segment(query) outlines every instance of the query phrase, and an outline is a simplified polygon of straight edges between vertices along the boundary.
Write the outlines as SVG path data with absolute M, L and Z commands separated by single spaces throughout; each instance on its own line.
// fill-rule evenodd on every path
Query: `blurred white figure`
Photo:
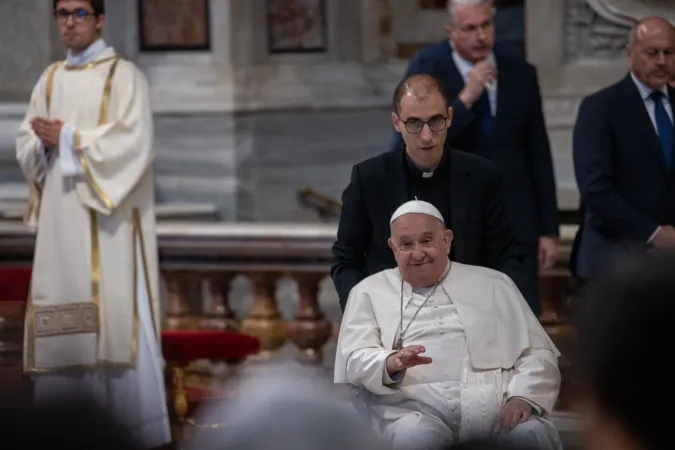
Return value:
M 298 450 L 377 450 L 381 447 L 370 427 L 359 417 L 348 399 L 337 394 L 327 380 L 320 381 L 321 375 L 315 370 L 294 365 L 287 366 L 275 365 L 266 368 L 264 375 L 249 377 L 236 389 L 236 398 L 203 410 L 197 417 L 197 423 L 220 424 L 219 428 L 211 428 L 197 435 L 189 445 L 189 450 L 276 450 L 283 448 Z

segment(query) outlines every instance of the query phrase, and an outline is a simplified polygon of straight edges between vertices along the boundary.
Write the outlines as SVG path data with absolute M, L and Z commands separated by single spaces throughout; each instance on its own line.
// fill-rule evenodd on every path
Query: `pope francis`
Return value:
M 476 438 L 492 437 L 541 449 L 562 449 L 557 429 L 546 418 L 553 408 L 559 392 L 560 376 L 557 359 L 560 354 L 539 323 L 515 285 L 506 275 L 490 269 L 450 262 L 448 258 L 453 234 L 445 226 L 440 212 L 430 203 L 414 200 L 403 204 L 392 216 L 390 244 L 399 267 L 380 272 L 365 279 L 352 289 L 341 324 L 335 366 L 335 382 L 356 385 L 369 394 L 372 413 L 383 436 L 397 449 L 434 449 Z

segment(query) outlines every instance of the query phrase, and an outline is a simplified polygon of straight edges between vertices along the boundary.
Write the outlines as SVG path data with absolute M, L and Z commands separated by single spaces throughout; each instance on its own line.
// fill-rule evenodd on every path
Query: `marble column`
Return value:
M 0 69 L 0 101 L 26 101 L 34 85 L 52 58 L 52 42 L 51 38 L 54 31 L 54 20 L 52 14 L 52 2 L 44 0 L 1 0 L 0 5 Z
M 103 37 L 109 45 L 113 46 L 117 52 L 127 59 L 134 60 L 138 54 L 139 48 L 138 3 L 139 0 L 105 0 L 106 11 L 105 22 L 103 33 Z

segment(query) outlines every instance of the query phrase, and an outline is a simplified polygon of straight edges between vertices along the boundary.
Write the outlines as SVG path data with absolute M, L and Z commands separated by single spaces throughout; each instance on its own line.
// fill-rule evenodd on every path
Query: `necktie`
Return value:
M 488 93 L 486 88 L 483 93 L 478 102 L 477 105 L 478 112 L 481 118 L 483 129 L 487 136 L 490 137 L 492 132 L 492 127 L 493 117 L 492 117 L 490 101 Z
M 650 97 L 654 103 L 655 109 L 655 119 L 657 127 L 657 131 L 667 166 L 670 168 L 674 143 L 674 127 L 667 113 L 663 104 L 663 99 L 666 95 L 662 92 L 651 92 Z

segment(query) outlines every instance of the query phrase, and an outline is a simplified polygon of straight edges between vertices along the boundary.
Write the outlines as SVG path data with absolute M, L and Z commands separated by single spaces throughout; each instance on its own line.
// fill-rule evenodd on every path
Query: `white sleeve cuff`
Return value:
M 651 243 L 661 229 L 661 226 L 658 226 L 654 232 L 649 238 L 647 241 L 648 244 Z
M 392 385 L 396 385 L 400 383 L 404 378 L 406 373 L 406 369 L 403 369 L 395 373 L 390 376 L 387 371 L 385 366 L 383 373 L 383 385 L 390 387 L 392 387 Z
M 38 184 L 42 184 L 46 176 L 48 169 L 48 160 L 45 149 L 43 143 L 39 139 L 37 146 L 35 157 L 35 182 Z
M 74 138 L 75 128 L 71 125 L 66 123 L 62 126 L 59 143 L 59 153 L 62 175 L 65 177 L 71 177 L 84 174 L 84 171 L 80 163 L 79 156 L 75 146 Z

